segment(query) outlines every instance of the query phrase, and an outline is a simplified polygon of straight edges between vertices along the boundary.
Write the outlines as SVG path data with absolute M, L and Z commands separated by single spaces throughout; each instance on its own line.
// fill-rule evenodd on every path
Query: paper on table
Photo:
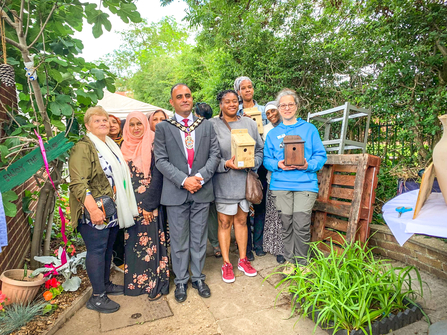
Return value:
M 406 230 L 407 223 L 412 220 L 413 215 L 416 202 L 419 190 L 414 190 L 409 192 L 404 193 L 392 199 L 385 204 L 382 208 L 383 213 L 383 217 L 388 226 L 392 232 L 398 243 L 402 246 L 414 233 L 407 233 Z M 411 207 L 414 209 L 412 211 L 403 213 L 400 217 L 398 211 L 397 213 L 396 208 L 401 206 L 407 207 Z
M 3 206 L 1 191 L 0 193 L 0 252 L 2 251 L 2 247 L 4 247 L 8 245 L 7 234 L 7 227 L 5 214 Z
M 431 193 L 421 210 L 417 218 L 407 223 L 406 230 L 407 233 L 414 233 L 423 234 L 445 238 L 447 238 L 447 206 L 441 193 Z
M 447 206 L 444 201 L 442 193 L 431 193 L 416 219 L 412 219 L 419 189 L 402 194 L 388 201 L 383 207 L 383 217 L 396 239 L 401 246 L 415 233 L 447 238 Z M 403 213 L 399 219 L 399 214 L 395 209 L 400 206 L 413 207 L 412 211 Z

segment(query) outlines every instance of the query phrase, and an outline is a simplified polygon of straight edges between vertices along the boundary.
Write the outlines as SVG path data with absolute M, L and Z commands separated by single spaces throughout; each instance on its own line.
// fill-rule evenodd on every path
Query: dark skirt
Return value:
M 153 221 L 149 223 L 141 215 L 135 218 L 136 224 L 125 231 L 125 264 L 124 287 L 124 295 L 137 296 L 143 294 L 148 294 L 150 298 L 154 298 L 160 293 L 164 295 L 169 294 L 169 271 L 168 262 L 167 239 L 163 225 L 163 211 L 159 207 L 159 216 L 155 217 Z

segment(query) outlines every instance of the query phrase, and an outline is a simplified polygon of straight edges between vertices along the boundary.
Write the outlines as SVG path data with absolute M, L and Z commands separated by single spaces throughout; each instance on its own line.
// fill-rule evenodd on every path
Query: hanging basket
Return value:
M 0 79 L 3 84 L 5 84 L 5 86 L 10 87 L 15 86 L 15 75 L 13 66 L 12 66 L 8 64 L 0 64 Z

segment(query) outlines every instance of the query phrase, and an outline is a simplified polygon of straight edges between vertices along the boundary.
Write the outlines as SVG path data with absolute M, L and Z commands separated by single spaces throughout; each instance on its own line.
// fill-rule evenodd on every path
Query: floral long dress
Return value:
M 130 160 L 129 166 L 133 187 L 140 216 L 135 218 L 135 225 L 128 228 L 125 234 L 125 256 L 124 295 L 135 296 L 143 294 L 148 294 L 150 298 L 154 298 L 160 293 L 164 295 L 169 294 L 169 276 L 167 242 L 167 237 L 164 229 L 163 218 L 163 211 L 159 209 L 159 215 L 154 217 L 153 222 L 147 222 L 143 216 L 143 209 L 151 212 L 160 207 L 160 203 L 162 184 L 162 175 L 152 163 L 151 174 L 147 179 L 133 164 Z
M 268 187 L 267 191 L 266 210 L 266 214 L 264 227 L 263 246 L 263 250 L 273 255 L 284 255 L 284 245 L 282 237 L 282 222 L 278 211 L 275 205 L 275 201 L 272 193 Z

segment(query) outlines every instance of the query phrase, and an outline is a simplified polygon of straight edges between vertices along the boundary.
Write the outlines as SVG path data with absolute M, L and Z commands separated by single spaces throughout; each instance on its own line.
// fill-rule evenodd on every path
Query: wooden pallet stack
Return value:
M 313 209 L 312 241 L 331 241 L 342 247 L 345 242 L 360 241 L 365 244 L 369 236 L 370 230 L 369 225 L 372 219 L 375 196 L 375 190 L 377 186 L 380 163 L 380 157 L 364 154 L 343 154 L 341 155 L 328 155 L 328 160 L 318 174 L 319 188 L 319 194 Z

